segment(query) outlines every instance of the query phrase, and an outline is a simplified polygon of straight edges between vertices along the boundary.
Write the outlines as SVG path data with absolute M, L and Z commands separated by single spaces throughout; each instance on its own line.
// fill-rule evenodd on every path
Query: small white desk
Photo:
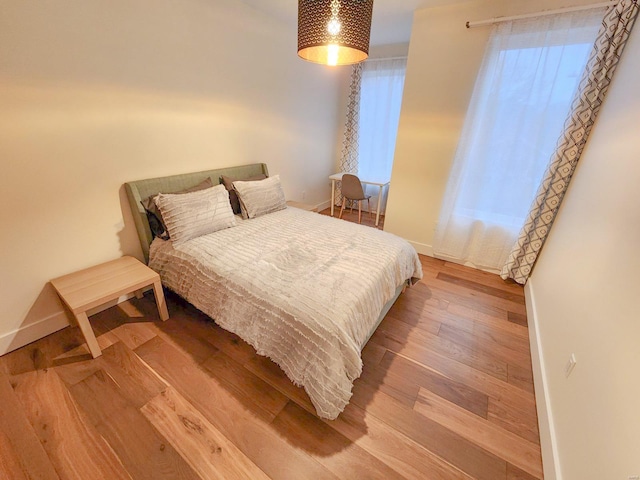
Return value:
M 376 217 L 375 225 L 378 226 L 381 206 L 382 195 L 384 187 L 390 184 L 389 180 L 384 181 L 360 179 L 361 183 L 378 186 L 379 188 L 379 192 L 377 204 Z M 331 175 L 329 178 L 332 182 L 331 199 L 331 216 L 335 215 L 334 214 L 335 194 L 335 185 L 336 181 L 341 181 L 344 174 L 349 172 L 342 172 Z

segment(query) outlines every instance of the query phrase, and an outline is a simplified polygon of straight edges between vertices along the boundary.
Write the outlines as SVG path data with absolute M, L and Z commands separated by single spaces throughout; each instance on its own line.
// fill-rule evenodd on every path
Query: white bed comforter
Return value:
M 335 419 L 350 400 L 354 380 L 360 376 L 362 368 L 360 353 L 386 302 L 393 298 L 397 287 L 407 279 L 417 280 L 422 277 L 421 264 L 414 248 L 404 240 L 386 232 L 290 207 L 284 210 L 250 220 L 241 221 L 238 226 L 193 239 L 175 248 L 170 241 L 154 240 L 150 250 L 150 267 L 159 273 L 163 284 L 209 315 L 222 327 L 238 335 L 254 347 L 258 354 L 267 356 L 277 363 L 294 383 L 304 386 L 320 417 Z

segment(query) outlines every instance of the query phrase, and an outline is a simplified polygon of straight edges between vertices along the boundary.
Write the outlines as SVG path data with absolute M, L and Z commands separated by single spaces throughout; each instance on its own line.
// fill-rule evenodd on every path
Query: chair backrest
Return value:
M 348 174 L 344 174 L 341 181 L 341 191 L 343 196 L 351 200 L 363 200 L 365 197 L 362 185 L 359 179 L 356 175 Z

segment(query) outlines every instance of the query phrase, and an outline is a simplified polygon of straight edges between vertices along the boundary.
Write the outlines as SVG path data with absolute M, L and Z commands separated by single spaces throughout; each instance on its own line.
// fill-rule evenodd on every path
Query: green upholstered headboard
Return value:
M 159 193 L 173 193 L 193 186 L 210 177 L 215 185 L 219 184 L 221 175 L 237 178 L 246 178 L 262 174 L 268 175 L 267 165 L 263 163 L 252 164 L 197 172 L 135 181 L 125 183 L 125 189 L 145 259 L 148 263 L 149 255 L 149 249 L 152 239 L 152 235 L 145 211 L 140 202 L 152 195 Z

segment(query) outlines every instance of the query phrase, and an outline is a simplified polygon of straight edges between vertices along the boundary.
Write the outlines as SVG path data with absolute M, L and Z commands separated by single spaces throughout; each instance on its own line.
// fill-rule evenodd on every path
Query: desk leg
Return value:
M 375 225 L 376 227 L 379 225 L 379 221 L 381 205 L 381 200 L 383 192 L 383 187 L 381 184 L 379 187 L 379 194 L 377 204 L 377 208 Z
M 331 201 L 331 215 L 333 218 L 334 214 L 334 210 L 335 196 L 335 180 L 332 179 Z
M 91 326 L 88 319 L 86 312 L 82 312 L 75 314 L 75 317 L 84 337 L 93 358 L 95 358 L 101 355 L 101 350 L 99 346 Z
M 158 280 L 153 283 L 153 288 L 158 310 L 159 312 L 160 319 L 164 321 L 168 320 L 169 316 L 167 307 L 160 280 Z

